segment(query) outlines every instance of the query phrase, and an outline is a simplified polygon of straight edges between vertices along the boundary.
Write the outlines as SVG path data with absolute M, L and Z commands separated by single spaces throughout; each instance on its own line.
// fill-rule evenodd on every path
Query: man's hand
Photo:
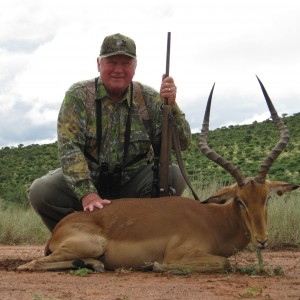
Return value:
M 161 84 L 160 93 L 160 95 L 163 102 L 166 97 L 168 99 L 168 103 L 172 108 L 175 104 L 176 98 L 177 88 L 172 77 L 165 77 L 165 75 L 163 75 L 163 79 Z
M 84 211 L 88 211 L 92 212 L 95 209 L 101 209 L 106 205 L 110 204 L 111 202 L 111 201 L 106 199 L 102 199 L 98 194 L 94 193 L 90 193 L 82 197 L 82 204 Z

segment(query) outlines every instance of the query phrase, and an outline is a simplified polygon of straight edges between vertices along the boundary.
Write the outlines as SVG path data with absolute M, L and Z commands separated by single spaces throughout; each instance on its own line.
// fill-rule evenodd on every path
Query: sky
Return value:
M 177 88 L 177 103 L 184 112 L 193 132 L 200 132 L 206 103 L 211 87 L 216 83 L 211 112 L 210 129 L 239 124 L 250 124 L 256 121 L 260 122 L 270 117 L 256 75 L 261 79 L 279 114 L 291 115 L 300 112 L 300 40 L 299 36 L 300 20 L 300 1 L 296 0 L 196 0 L 129 0 L 125 1 L 77 0 L 1 0 L 0 5 L 0 147 L 54 142 L 57 138 L 56 131 L 56 124 L 58 112 L 66 91 L 74 82 L 98 76 L 96 61 L 104 37 L 119 32 L 132 38 L 136 41 L 138 65 L 134 79 L 159 90 L 162 75 L 165 71 L 166 62 L 167 33 L 171 31 L 170 75 L 174 78 Z

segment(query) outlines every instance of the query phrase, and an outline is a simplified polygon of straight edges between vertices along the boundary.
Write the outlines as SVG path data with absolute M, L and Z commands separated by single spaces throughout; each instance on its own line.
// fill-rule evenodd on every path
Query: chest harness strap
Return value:
M 133 99 L 133 85 L 131 82 L 130 87 L 130 103 L 127 117 L 126 126 L 124 137 L 125 137 L 124 148 L 123 160 L 122 164 L 117 164 L 113 172 L 110 172 L 108 166 L 107 162 L 102 162 L 100 165 L 100 155 L 102 138 L 102 102 L 100 98 L 96 98 L 96 131 L 98 151 L 98 162 L 100 166 L 100 173 L 98 181 L 97 186 L 98 191 L 102 198 L 111 199 L 119 198 L 120 193 L 121 183 L 123 168 L 125 165 L 128 154 L 130 141 L 131 129 L 131 111 Z M 98 78 L 95 78 L 95 95 L 97 95 Z

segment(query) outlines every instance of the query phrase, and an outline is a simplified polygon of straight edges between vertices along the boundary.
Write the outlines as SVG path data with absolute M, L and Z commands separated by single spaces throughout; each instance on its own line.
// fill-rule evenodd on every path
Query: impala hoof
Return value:
M 93 267 L 93 270 L 98 273 L 103 273 L 105 270 L 106 269 L 102 266 L 101 265 Z
M 82 268 L 86 268 L 86 265 L 83 260 L 79 259 L 75 260 L 72 262 L 72 264 L 73 266 L 79 269 Z
M 72 264 L 75 268 L 80 269 L 84 268 L 97 272 L 104 272 L 104 268 L 103 264 L 98 261 L 95 260 L 86 262 L 85 261 L 81 259 L 77 259 L 72 262 Z
M 150 262 L 148 263 L 144 263 L 146 264 L 142 266 L 141 269 L 141 270 L 145 272 L 152 271 L 153 271 L 153 269 L 154 263 Z

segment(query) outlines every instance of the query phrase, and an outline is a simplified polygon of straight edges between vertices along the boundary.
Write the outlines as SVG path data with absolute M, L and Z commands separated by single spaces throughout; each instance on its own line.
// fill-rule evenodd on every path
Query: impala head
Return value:
M 235 184 L 236 189 L 235 194 L 233 198 L 235 208 L 246 226 L 246 227 L 251 234 L 251 238 L 252 242 L 256 247 L 260 248 L 264 248 L 267 244 L 268 239 L 267 218 L 267 203 L 269 195 L 269 188 L 267 184 L 263 184 L 258 182 L 253 178 L 247 178 L 243 186 L 239 186 L 238 184 Z
M 280 139 L 276 146 L 264 160 L 259 171 L 255 177 L 248 178 L 244 178 L 239 169 L 231 163 L 209 148 L 207 143 L 208 135 L 210 109 L 214 85 L 209 96 L 206 109 L 200 137 L 200 141 L 199 146 L 202 152 L 206 157 L 215 162 L 231 174 L 237 183 L 223 189 L 204 201 L 204 203 L 224 203 L 230 200 L 239 218 L 244 224 L 251 235 L 251 239 L 254 245 L 259 248 L 264 248 L 267 244 L 268 239 L 267 220 L 267 202 L 270 193 L 275 193 L 279 195 L 297 188 L 298 186 L 279 181 L 272 181 L 266 180 L 266 176 L 272 164 L 284 149 L 288 143 L 289 137 L 289 132 L 278 115 L 261 81 L 257 77 L 273 120 L 280 133 Z

